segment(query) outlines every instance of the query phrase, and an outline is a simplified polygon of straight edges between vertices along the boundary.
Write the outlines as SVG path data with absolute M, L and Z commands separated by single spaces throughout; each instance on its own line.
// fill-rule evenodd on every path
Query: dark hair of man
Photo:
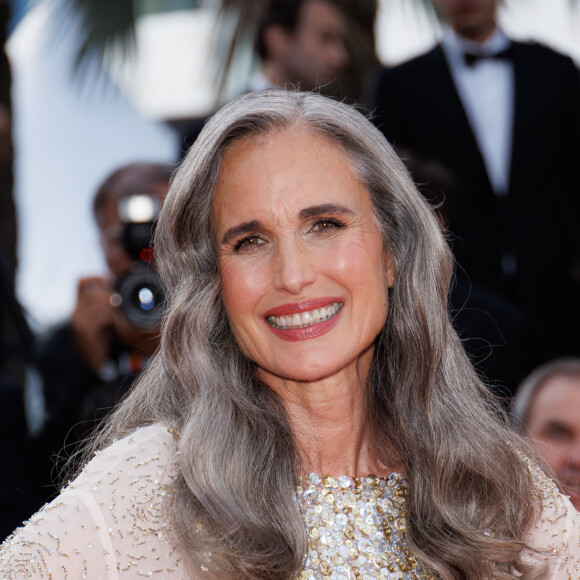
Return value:
M 255 42 L 255 50 L 262 61 L 268 59 L 268 52 L 264 40 L 264 34 L 265 30 L 272 26 L 279 26 L 290 34 L 295 30 L 298 20 L 301 7 L 307 0 L 271 0 L 266 8 L 258 25 Z
M 264 34 L 267 29 L 272 26 L 279 26 L 288 33 L 291 34 L 295 31 L 300 18 L 302 7 L 311 0 L 271 0 L 264 11 L 258 25 L 255 40 L 255 51 L 263 62 L 269 57 L 267 47 L 264 41 Z M 342 0 L 323 0 L 334 5 L 343 10 L 344 8 Z

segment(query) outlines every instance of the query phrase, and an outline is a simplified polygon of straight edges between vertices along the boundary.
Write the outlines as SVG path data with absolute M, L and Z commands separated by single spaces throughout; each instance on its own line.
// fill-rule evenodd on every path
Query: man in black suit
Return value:
M 427 53 L 381 74 L 374 101 L 376 123 L 406 160 L 417 182 L 423 182 L 440 197 L 443 191 L 444 207 L 459 273 L 465 273 L 470 281 L 519 308 L 528 329 L 534 357 L 529 364 L 578 351 L 579 321 L 577 317 L 578 291 L 571 272 L 578 259 L 578 242 L 580 194 L 580 76 L 571 59 L 538 44 L 513 42 L 496 25 L 497 0 L 432 0 L 444 23 L 443 41 Z M 434 176 L 444 177 L 438 183 Z

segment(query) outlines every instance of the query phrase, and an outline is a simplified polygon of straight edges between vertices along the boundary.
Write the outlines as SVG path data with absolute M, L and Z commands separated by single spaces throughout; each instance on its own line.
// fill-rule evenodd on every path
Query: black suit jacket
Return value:
M 576 352 L 579 322 L 576 317 L 576 300 L 569 267 L 578 257 L 577 242 L 580 193 L 580 76 L 571 59 L 538 44 L 513 42 L 515 82 L 512 156 L 508 195 L 499 199 L 493 192 L 482 157 L 440 45 L 423 55 L 381 74 L 374 100 L 376 123 L 386 136 L 399 150 L 407 152 L 417 160 L 435 160 L 447 169 L 455 182 L 454 194 L 449 201 L 454 206 L 449 210 L 453 250 L 459 265 L 472 281 L 515 302 L 526 315 L 536 347 L 542 359 Z M 518 267 L 514 275 L 505 275 L 505 261 L 513 258 Z

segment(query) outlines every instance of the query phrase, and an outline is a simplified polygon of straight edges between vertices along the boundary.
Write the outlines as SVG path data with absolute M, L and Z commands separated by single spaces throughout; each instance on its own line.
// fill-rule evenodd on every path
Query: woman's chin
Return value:
M 306 383 L 315 383 L 329 378 L 340 373 L 340 368 L 333 367 L 319 366 L 313 368 L 312 366 L 302 367 L 299 365 L 293 365 L 293 368 L 285 369 L 268 370 L 261 368 L 259 374 L 261 380 L 270 385 L 274 382 L 286 381 Z

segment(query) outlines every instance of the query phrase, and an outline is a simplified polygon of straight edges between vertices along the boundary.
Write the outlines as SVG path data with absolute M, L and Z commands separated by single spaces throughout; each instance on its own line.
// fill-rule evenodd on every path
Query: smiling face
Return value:
M 219 258 L 223 299 L 234 335 L 243 353 L 258 365 L 262 379 L 273 387 L 281 380 L 315 381 L 342 374 L 364 379 L 372 358 L 374 340 L 384 324 L 387 316 L 387 288 L 393 284 L 392 269 L 374 218 L 368 193 L 353 172 L 349 158 L 340 146 L 301 127 L 295 127 L 263 136 L 247 138 L 233 144 L 225 153 L 215 194 L 213 227 Z

